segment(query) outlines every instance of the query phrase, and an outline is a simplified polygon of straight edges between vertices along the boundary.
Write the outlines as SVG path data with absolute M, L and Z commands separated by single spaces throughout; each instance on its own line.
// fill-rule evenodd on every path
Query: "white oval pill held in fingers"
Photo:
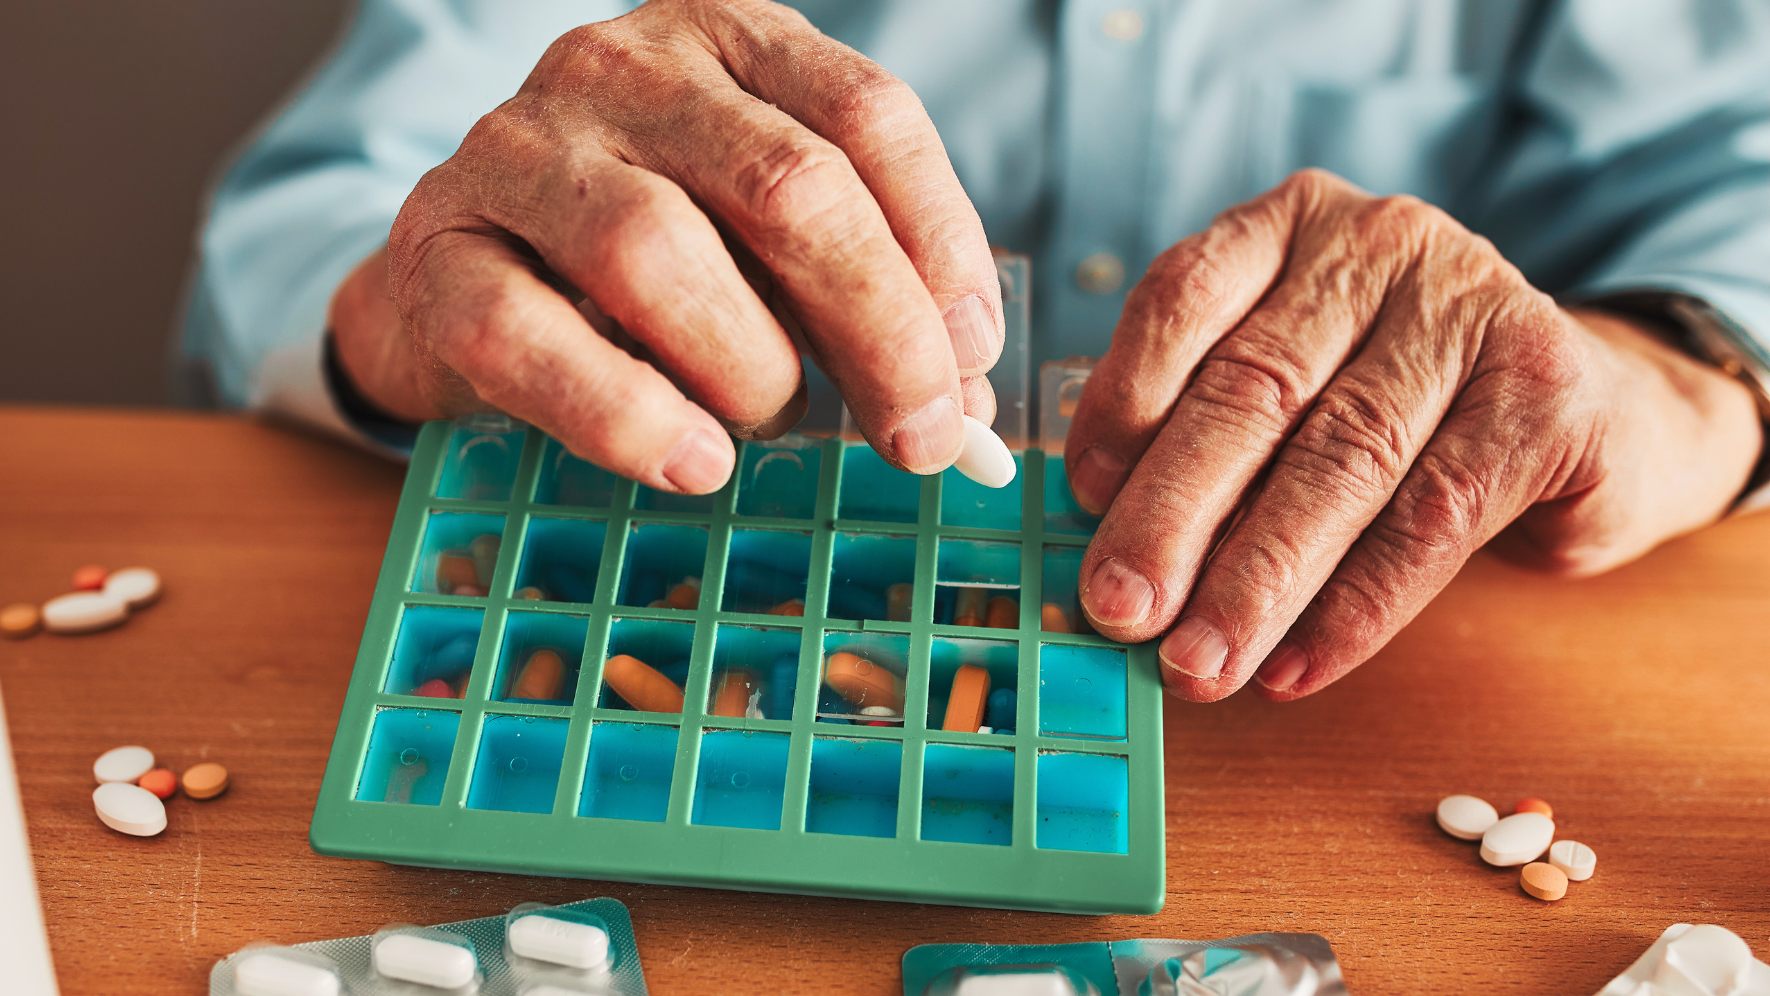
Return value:
M 155 757 L 149 749 L 139 746 L 122 746 L 107 751 L 94 762 L 93 771 L 96 782 L 102 784 L 113 782 L 133 783 L 155 767 Z
M 1017 469 L 1008 447 L 987 425 L 969 415 L 963 415 L 963 444 L 961 452 L 953 466 L 969 479 L 990 488 L 1002 488 L 1014 480 Z
M 1437 823 L 1447 833 L 1462 840 L 1478 840 L 1499 820 L 1498 813 L 1492 805 L 1476 797 L 1465 795 L 1453 795 L 1442 800 L 1438 805 L 1436 813 Z
M 71 635 L 93 632 L 120 624 L 128 618 L 128 605 L 122 599 L 100 591 L 86 591 L 66 594 L 49 600 L 42 606 L 42 620 L 44 628 L 52 632 Z
M 161 582 L 158 574 L 153 569 L 142 567 L 120 569 L 108 575 L 103 586 L 103 593 L 121 599 L 131 609 L 142 608 L 155 602 L 161 594 Z
M 123 833 L 138 836 L 153 836 L 163 831 L 167 824 L 164 805 L 160 799 L 151 792 L 138 786 L 121 782 L 111 782 L 98 786 L 94 791 L 93 800 L 97 816 L 109 827 Z
M 521 956 L 580 969 L 594 968 L 607 962 L 609 941 L 606 931 L 594 925 L 539 915 L 531 915 L 517 918 L 509 927 L 507 935 L 512 951 Z
M 1490 864 L 1502 867 L 1522 865 L 1534 861 L 1548 849 L 1554 834 L 1554 822 L 1540 813 L 1528 812 L 1509 816 L 1496 822 L 1482 837 L 1480 857 Z
M 1570 840 L 1555 841 L 1549 851 L 1548 862 L 1563 872 L 1570 881 L 1584 881 L 1593 877 L 1596 860 L 1595 853 L 1589 846 Z
M 320 965 L 301 961 L 272 952 L 249 955 L 237 961 L 234 968 L 234 987 L 239 996 L 337 996 L 341 991 L 340 982 L 336 973 Z
M 446 989 L 460 988 L 471 982 L 478 966 L 474 953 L 464 946 L 411 934 L 395 934 L 382 937 L 373 948 L 374 968 L 385 977 Z

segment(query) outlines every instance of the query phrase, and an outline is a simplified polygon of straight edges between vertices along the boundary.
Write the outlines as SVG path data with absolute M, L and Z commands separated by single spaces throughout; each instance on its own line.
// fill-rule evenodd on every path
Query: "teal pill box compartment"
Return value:
M 991 492 L 953 472 L 922 478 L 890 468 L 866 445 L 834 436 L 742 445 L 734 479 L 714 496 L 684 497 L 654 491 L 577 459 L 537 429 L 483 422 L 427 424 L 419 435 L 311 827 L 311 845 L 322 854 L 434 867 L 1080 913 L 1155 913 L 1165 897 L 1161 692 L 1153 644 L 1123 646 L 1096 636 L 1041 631 L 1041 605 L 1054 602 L 1076 619 L 1076 574 L 1093 524 L 1070 499 L 1060 460 L 1028 447 L 1011 486 Z M 840 649 L 855 652 L 904 678 L 903 718 L 871 726 L 821 683 L 824 658 Z M 992 688 L 1015 690 L 1011 732 L 947 732 L 940 729 L 955 672 L 966 663 L 989 670 Z M 601 681 L 604 662 L 615 653 L 638 657 L 684 689 L 681 713 L 638 712 Z M 993 629 L 953 624 L 960 588 L 1018 598 L 1017 627 Z M 512 698 L 521 664 L 542 647 L 558 653 L 564 672 L 553 699 Z M 746 717 L 712 713 L 724 676 L 749 671 Z M 441 576 L 477 568 L 490 578 L 485 593 L 447 594 Z M 888 587 L 913 583 L 909 621 L 889 621 Z M 689 575 L 702 581 L 687 610 L 659 605 Z M 767 614 L 788 599 L 804 599 L 804 616 Z M 516 596 L 533 586 L 546 600 Z

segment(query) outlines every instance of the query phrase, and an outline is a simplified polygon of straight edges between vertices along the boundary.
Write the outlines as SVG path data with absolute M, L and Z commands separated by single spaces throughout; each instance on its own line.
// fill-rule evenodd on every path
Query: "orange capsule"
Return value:
M 159 768 L 148 771 L 137 780 L 136 784 L 150 792 L 162 800 L 168 799 L 175 793 L 177 786 L 177 777 L 170 769 Z
M 710 713 L 717 716 L 742 718 L 747 715 L 752 696 L 760 689 L 760 681 L 752 671 L 740 668 L 733 668 L 724 672 L 719 681 Z
M 1068 615 L 1055 603 L 1046 602 L 1041 606 L 1041 628 L 1043 632 L 1068 633 L 1073 632 Z
M 986 621 L 988 627 L 1010 629 L 1017 628 L 1019 624 L 1019 606 L 1017 600 L 1007 596 L 996 596 L 988 601 Z
M 1553 820 L 1553 809 L 1546 801 L 1536 798 L 1526 798 L 1519 801 L 1514 808 L 1514 814 L 1530 812 L 1539 813 Z
M 98 590 L 102 589 L 110 571 L 101 565 L 89 564 L 78 568 L 73 572 L 72 579 L 74 590 L 79 591 Z
M 983 588 L 963 587 L 958 590 L 955 601 L 954 625 L 980 627 L 984 625 L 987 613 L 988 590 Z
M 410 694 L 421 697 L 446 698 L 456 698 L 455 690 L 442 678 L 432 678 L 417 686 Z
M 986 669 L 973 665 L 964 665 L 958 668 L 954 676 L 942 727 L 944 731 L 976 733 L 982 724 L 990 691 L 990 675 Z
M 436 589 L 443 593 L 454 593 L 463 586 L 479 587 L 480 581 L 472 556 L 467 552 L 456 550 L 449 550 L 438 556 L 436 564 Z
M 636 710 L 665 713 L 681 713 L 684 697 L 682 689 L 667 677 L 638 659 L 628 655 L 615 655 L 605 662 L 603 682 Z
M 768 614 L 792 617 L 803 617 L 805 610 L 804 600 L 795 598 L 782 602 L 770 609 Z
M 896 714 L 901 714 L 904 697 L 904 683 L 902 677 L 887 669 L 850 652 L 839 652 L 829 655 L 825 663 L 824 682 L 850 703 L 859 708 L 871 706 L 889 708 Z
M 564 680 L 564 664 L 559 654 L 552 649 L 539 648 L 530 655 L 513 683 L 507 697 L 511 699 L 550 700 L 559 698 Z
M 699 578 L 690 576 L 685 578 L 683 582 L 678 584 L 671 589 L 666 600 L 670 607 L 682 610 L 691 610 L 696 608 L 699 603 L 701 590 L 701 582 Z

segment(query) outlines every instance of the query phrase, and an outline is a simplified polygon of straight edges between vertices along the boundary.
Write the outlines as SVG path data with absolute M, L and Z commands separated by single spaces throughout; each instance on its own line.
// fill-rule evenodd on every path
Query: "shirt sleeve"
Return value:
M 327 382 L 323 341 L 330 294 L 357 262 L 383 244 L 405 197 L 422 175 L 452 154 L 475 121 L 514 94 L 549 43 L 575 25 L 624 13 L 630 5 L 620 0 L 500 4 L 493 0 L 364 0 L 335 51 L 291 102 L 248 144 L 214 188 L 198 238 L 198 256 L 178 349 L 180 366 L 207 381 L 221 404 L 291 416 L 385 452 L 398 451 L 356 425 Z

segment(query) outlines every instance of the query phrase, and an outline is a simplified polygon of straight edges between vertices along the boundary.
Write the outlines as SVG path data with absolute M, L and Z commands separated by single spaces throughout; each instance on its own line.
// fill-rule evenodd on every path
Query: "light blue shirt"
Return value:
M 922 99 L 992 242 L 1034 257 L 1033 360 L 1104 352 L 1128 288 L 1158 252 L 1303 166 L 1324 167 L 1376 193 L 1409 192 L 1437 204 L 1492 241 L 1542 290 L 1574 298 L 1647 289 L 1699 296 L 1763 344 L 1770 336 L 1770 3 L 1731 0 L 810 0 L 796 5 L 822 30 L 859 50 L 908 83 Z M 416 179 L 452 154 L 473 122 L 514 93 L 550 41 L 577 24 L 627 12 L 620 0 L 515 3 L 486 0 L 366 0 L 333 56 L 233 164 L 214 194 L 186 319 L 183 355 L 208 369 L 225 403 L 290 411 L 349 433 L 320 380 L 319 347 L 330 293 L 356 262 L 379 246 Z M 1080 262 L 1103 253 L 1122 262 L 1126 278 L 1118 288 L 1087 290 L 1074 278 Z

